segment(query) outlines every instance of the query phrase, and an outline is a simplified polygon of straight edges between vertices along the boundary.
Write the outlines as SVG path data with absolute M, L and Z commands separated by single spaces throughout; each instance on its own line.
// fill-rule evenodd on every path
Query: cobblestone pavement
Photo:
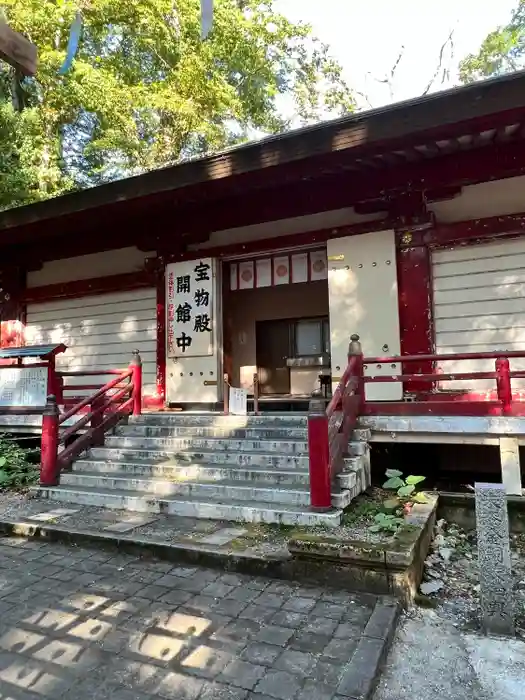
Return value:
M 382 624 L 375 598 L 189 566 L 61 544 L 5 537 L 0 538 L 0 700 L 27 700 L 38 697 L 87 699 L 140 700 L 156 698 L 187 700 L 333 700 L 340 690 L 358 643 L 360 656 L 364 641 L 378 647 Z

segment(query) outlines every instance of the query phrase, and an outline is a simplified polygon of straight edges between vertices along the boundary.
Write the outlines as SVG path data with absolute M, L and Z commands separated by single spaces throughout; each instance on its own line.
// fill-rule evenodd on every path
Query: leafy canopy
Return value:
M 460 64 L 460 78 L 463 83 L 470 83 L 488 77 L 493 77 L 525 68 L 525 0 L 520 0 L 508 24 L 493 31 L 484 40 L 477 54 L 469 54 Z
M 161 166 L 232 145 L 260 133 L 278 133 L 290 127 L 290 120 L 282 116 L 284 111 L 294 116 L 295 125 L 353 110 L 353 96 L 341 77 L 341 67 L 330 57 L 327 47 L 313 37 L 309 25 L 292 23 L 274 10 L 274 0 L 215 0 L 214 26 L 206 42 L 200 39 L 200 0 L 0 0 L 11 27 L 27 36 L 39 49 L 38 75 L 18 85 L 9 66 L 0 63 L 0 207 L 12 206 Z M 79 50 L 71 70 L 63 77 L 57 74 L 64 60 L 71 24 L 78 9 L 82 11 L 84 26 Z M 24 107 L 22 112 L 11 109 L 13 98 L 17 107 Z

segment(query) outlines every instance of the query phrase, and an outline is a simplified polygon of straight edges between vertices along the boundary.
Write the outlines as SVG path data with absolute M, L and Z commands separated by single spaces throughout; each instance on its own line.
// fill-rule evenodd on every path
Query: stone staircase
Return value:
M 105 446 L 92 448 L 73 465 L 72 471 L 63 473 L 58 487 L 40 487 L 37 494 L 55 501 L 149 513 L 161 513 L 198 518 L 303 525 L 338 526 L 343 510 L 370 482 L 368 430 L 356 430 L 350 445 L 344 472 L 338 476 L 332 497 L 332 511 L 312 512 L 309 507 L 309 483 L 306 415 L 291 414 L 238 417 L 219 414 L 165 413 L 145 413 L 116 428 L 113 434 L 106 436 Z

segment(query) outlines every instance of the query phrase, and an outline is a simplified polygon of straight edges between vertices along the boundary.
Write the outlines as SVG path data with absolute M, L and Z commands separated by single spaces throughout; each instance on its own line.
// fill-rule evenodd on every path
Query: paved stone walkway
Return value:
M 36 540 L 4 537 L 0 538 L 0 699 L 22 700 L 41 697 L 83 700 L 143 700 L 157 698 L 184 700 L 327 700 L 338 697 L 358 697 L 375 666 L 365 655 L 379 656 L 384 650 L 384 632 L 395 610 L 388 601 L 379 602 L 373 597 L 315 588 L 166 562 Z

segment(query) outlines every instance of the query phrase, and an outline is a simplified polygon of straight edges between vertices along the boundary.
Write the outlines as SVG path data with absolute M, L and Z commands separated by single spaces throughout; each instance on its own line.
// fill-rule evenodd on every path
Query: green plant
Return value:
M 397 515 L 380 512 L 374 518 L 374 525 L 370 526 L 369 530 L 372 532 L 379 532 L 383 531 L 388 532 L 395 533 L 403 523 L 403 518 Z
M 31 461 L 31 457 L 37 453 L 37 450 L 24 448 L 19 445 L 15 440 L 6 436 L 0 436 L 0 488 L 18 488 L 30 485 L 34 483 L 38 480 L 39 470 L 37 465 Z
M 402 507 L 406 510 L 405 506 L 411 506 L 414 502 L 423 503 L 427 501 L 425 494 L 416 491 L 416 485 L 425 480 L 425 476 L 418 476 L 410 475 L 404 478 L 401 471 L 393 469 L 387 469 L 385 473 L 387 480 L 382 487 L 387 490 L 392 490 L 396 493 L 395 497 L 384 502 L 383 507 L 388 510 L 394 510 Z
M 370 521 L 381 511 L 381 502 L 369 500 L 364 500 L 364 496 L 361 494 L 360 499 L 353 501 L 347 512 L 344 513 L 342 519 L 342 524 L 345 526 L 353 526 L 357 523 L 364 521 Z

